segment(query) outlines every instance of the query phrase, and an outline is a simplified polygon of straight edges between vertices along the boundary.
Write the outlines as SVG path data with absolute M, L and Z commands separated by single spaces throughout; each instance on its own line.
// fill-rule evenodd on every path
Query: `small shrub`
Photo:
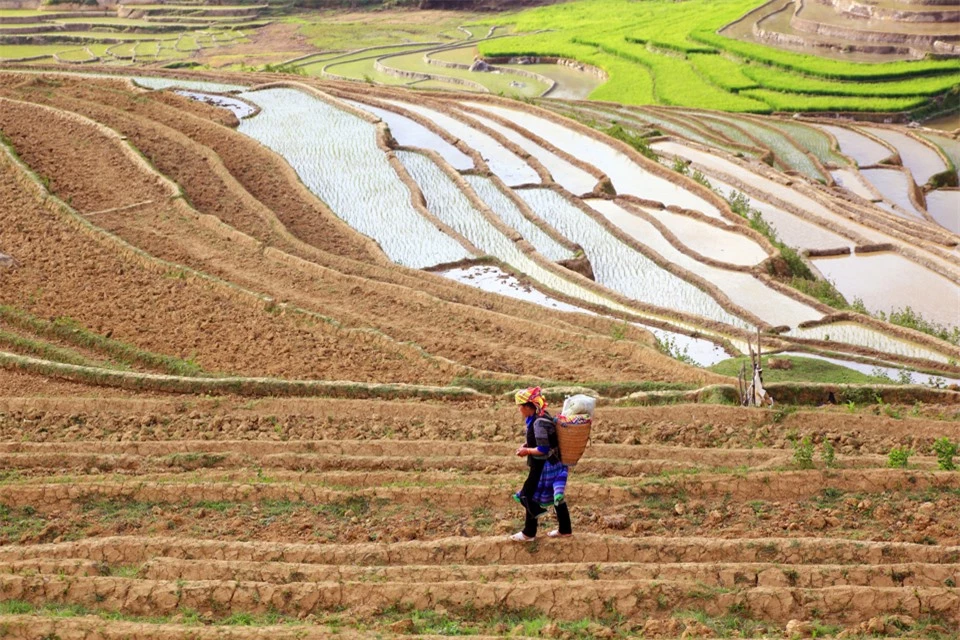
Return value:
M 794 442 L 794 462 L 799 469 L 814 469 L 813 455 L 814 449 L 813 444 L 809 436 L 805 436 L 800 442 Z
M 946 471 L 954 471 L 956 468 L 953 458 L 958 452 L 958 444 L 953 442 L 947 437 L 942 437 L 934 442 L 933 449 L 937 457 L 938 463 L 938 469 Z
M 895 447 L 888 453 L 888 465 L 892 468 L 900 468 L 904 469 L 908 467 L 909 459 L 913 453 L 909 448 L 903 447 Z
M 680 157 L 675 158 L 671 167 L 674 171 L 682 175 L 688 175 L 688 166 L 684 159 Z

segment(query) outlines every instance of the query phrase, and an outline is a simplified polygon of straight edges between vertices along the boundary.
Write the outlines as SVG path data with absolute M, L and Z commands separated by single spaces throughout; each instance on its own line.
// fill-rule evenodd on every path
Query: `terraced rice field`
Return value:
M 599 68 L 609 76 L 608 81 L 590 94 L 591 98 L 630 104 L 658 104 L 742 112 L 767 113 L 773 111 L 891 112 L 941 108 L 930 101 L 932 96 L 944 96 L 957 88 L 956 6 L 920 7 L 941 15 L 937 22 L 915 22 L 902 7 L 887 8 L 883 19 L 865 20 L 857 11 L 874 11 L 873 3 L 776 0 L 763 4 L 750 0 L 695 0 L 679 4 L 665 0 L 651 0 L 624 6 L 610 0 L 588 0 L 531 9 L 497 21 L 506 23 L 517 36 L 478 43 L 481 55 L 495 61 L 570 59 Z M 945 59 L 924 59 L 934 52 Z M 619 17 L 615 26 L 608 23 L 611 15 Z
M 680 122 L 701 139 L 672 134 L 638 139 L 630 126 L 605 133 L 558 113 L 598 113 L 574 101 L 537 104 L 463 93 L 426 93 L 271 73 L 158 72 L 132 77 L 102 75 L 0 71 L 0 627 L 7 637 L 385 638 L 463 635 L 560 638 L 861 636 L 955 638 L 960 624 L 960 478 L 933 449 L 958 441 L 958 349 L 946 305 L 958 292 L 957 236 L 920 210 L 909 220 L 889 213 L 885 194 L 846 190 L 832 179 L 835 171 L 857 180 L 877 169 L 915 180 L 940 152 L 912 130 L 885 125 L 838 127 L 859 143 L 897 146 L 902 164 L 865 165 L 819 120 L 703 115 L 720 125 L 700 126 L 690 109 L 625 109 L 636 121 Z M 598 396 L 598 417 L 588 454 L 570 475 L 573 539 L 549 539 L 549 517 L 535 543 L 511 543 L 522 513 L 512 498 L 526 470 L 514 453 L 522 430 L 511 392 L 530 383 L 544 385 L 552 410 L 575 388 Z M 772 410 L 737 407 L 735 381 L 723 373 L 760 333 L 767 358 L 787 353 L 798 371 L 766 386 L 778 403 Z M 836 277 L 841 302 L 819 294 L 815 271 L 828 259 L 860 264 Z M 874 273 L 883 270 L 926 274 L 930 284 L 913 288 Z M 755 154 L 738 154 L 724 127 L 747 133 Z M 921 208 L 934 181 L 912 186 Z M 908 322 L 895 312 L 903 305 L 922 313 Z
M 34 64 L 54 62 L 75 64 L 97 62 L 118 66 L 127 66 L 139 63 L 169 63 L 203 54 L 225 45 L 245 42 L 246 35 L 242 29 L 252 30 L 269 23 L 255 20 L 259 13 L 269 9 L 268 5 L 249 5 L 241 7 L 207 7 L 170 4 L 156 6 L 140 5 L 128 8 L 120 4 L 108 10 L 103 9 L 65 12 L 43 11 L 26 12 L 15 9 L 0 9 L 0 62 L 14 61 Z

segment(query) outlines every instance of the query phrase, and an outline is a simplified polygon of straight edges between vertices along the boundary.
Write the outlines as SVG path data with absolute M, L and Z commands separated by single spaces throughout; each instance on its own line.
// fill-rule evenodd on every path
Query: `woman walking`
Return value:
M 528 475 L 522 489 L 513 498 L 525 507 L 525 522 L 523 530 L 511 536 L 512 541 L 527 542 L 535 539 L 538 528 L 538 517 L 544 514 L 550 506 L 554 507 L 559 523 L 558 529 L 549 532 L 547 537 L 556 538 L 572 536 L 572 524 L 564 495 L 569 469 L 560 461 L 555 419 L 546 411 L 547 403 L 539 386 L 516 392 L 515 401 L 526 424 L 526 442 L 517 450 L 516 455 L 527 458 Z

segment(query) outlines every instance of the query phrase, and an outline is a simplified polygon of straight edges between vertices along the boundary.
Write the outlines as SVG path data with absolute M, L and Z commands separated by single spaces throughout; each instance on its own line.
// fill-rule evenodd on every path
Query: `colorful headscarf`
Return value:
M 518 391 L 515 395 L 515 404 L 520 405 L 530 403 L 536 407 L 537 415 L 542 415 L 547 407 L 547 401 L 543 395 L 540 387 L 533 387 Z

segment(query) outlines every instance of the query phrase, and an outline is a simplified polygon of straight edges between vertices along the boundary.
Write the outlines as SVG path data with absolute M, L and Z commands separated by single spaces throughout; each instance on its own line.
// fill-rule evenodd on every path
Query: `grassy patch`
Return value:
M 792 363 L 792 369 L 772 369 L 768 367 L 764 367 L 764 382 L 768 383 L 779 382 L 814 382 L 838 384 L 889 384 L 890 380 L 884 377 L 872 376 L 823 360 L 791 356 L 783 356 L 777 355 L 777 360 L 786 360 Z M 746 365 L 748 372 L 751 368 L 749 357 L 739 357 L 725 360 L 713 365 L 708 369 L 722 375 L 736 376 L 740 369 L 741 365 Z
M 46 519 L 36 514 L 32 507 L 9 507 L 0 503 L 0 538 L 5 538 L 11 540 L 17 540 L 24 535 L 34 535 L 42 531 L 47 524 Z

